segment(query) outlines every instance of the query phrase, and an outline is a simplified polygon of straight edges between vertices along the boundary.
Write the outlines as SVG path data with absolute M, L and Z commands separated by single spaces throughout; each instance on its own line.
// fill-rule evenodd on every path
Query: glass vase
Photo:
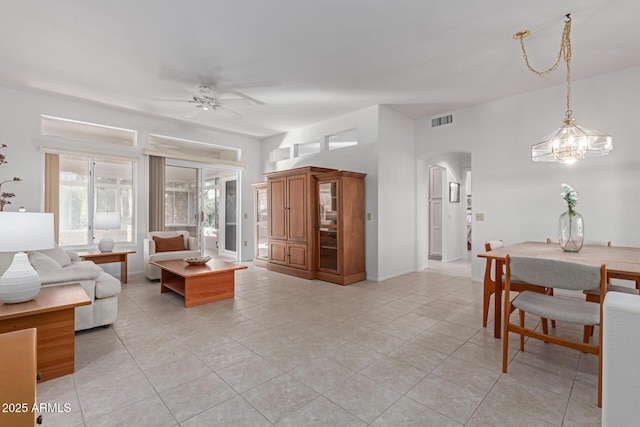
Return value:
M 579 252 L 583 246 L 584 238 L 584 224 L 583 217 L 573 209 L 569 209 L 560 216 L 558 226 L 558 238 L 561 248 L 566 252 Z

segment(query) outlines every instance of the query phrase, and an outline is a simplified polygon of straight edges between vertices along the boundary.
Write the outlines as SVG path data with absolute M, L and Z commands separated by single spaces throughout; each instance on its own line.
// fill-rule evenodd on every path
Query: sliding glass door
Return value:
M 222 186 L 221 187 L 222 191 L 221 206 L 220 212 L 224 220 L 220 229 L 220 250 L 222 255 L 235 257 L 237 252 L 237 214 L 237 179 L 234 173 L 232 176 L 227 176 L 221 179 Z
M 238 172 L 206 167 L 195 166 L 183 161 L 173 161 L 168 159 L 165 171 L 166 178 L 165 187 L 165 230 L 184 230 L 189 231 L 189 235 L 198 238 L 203 254 L 213 256 L 222 256 L 237 260 L 238 218 L 238 194 L 237 190 Z

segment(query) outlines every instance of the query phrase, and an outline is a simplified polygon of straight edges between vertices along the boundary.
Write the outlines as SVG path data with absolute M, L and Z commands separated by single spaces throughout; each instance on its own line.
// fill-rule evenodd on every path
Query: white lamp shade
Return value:
M 121 221 L 119 213 L 113 212 L 96 212 L 94 219 L 94 229 L 99 230 L 116 230 L 120 229 L 121 225 Z
M 42 250 L 49 249 L 55 247 L 54 232 L 54 221 L 52 213 L 3 212 L 0 212 L 0 252 L 12 252 Z
M 29 262 L 25 251 L 45 250 L 55 247 L 54 232 L 54 221 L 52 213 L 0 212 L 0 252 L 19 252 L 14 255 L 13 262 L 0 278 L 0 300 L 6 303 L 18 303 L 28 301 L 35 297 L 40 290 L 41 286 L 40 278 Z

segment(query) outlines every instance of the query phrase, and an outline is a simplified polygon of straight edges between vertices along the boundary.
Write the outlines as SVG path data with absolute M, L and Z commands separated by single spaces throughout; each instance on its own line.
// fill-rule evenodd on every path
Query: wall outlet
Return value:
M 244 243 L 245 248 L 248 244 L 248 242 L 246 239 L 244 242 Z
M 372 220 L 372 215 L 369 211 L 369 213 L 367 213 L 367 220 L 370 221 Z
M 476 213 L 475 216 L 475 220 L 479 222 L 484 221 L 484 213 Z
M 248 219 L 248 214 L 246 213 L 244 213 L 244 219 Z

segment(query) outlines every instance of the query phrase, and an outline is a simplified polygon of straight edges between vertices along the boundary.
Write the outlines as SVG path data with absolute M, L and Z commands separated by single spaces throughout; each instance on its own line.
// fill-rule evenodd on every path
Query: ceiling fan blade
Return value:
M 187 112 L 184 116 L 186 118 L 192 118 L 198 115 L 202 110 L 201 106 L 198 105 L 198 106 Z
M 220 98 L 216 100 L 218 104 L 223 105 L 232 105 L 243 106 L 247 106 L 251 105 L 251 101 L 245 98 L 232 98 L 226 99 L 222 98 L 221 100 Z
M 185 86 L 184 89 L 186 90 L 192 95 L 196 97 L 201 98 L 204 96 L 212 96 L 206 91 L 204 91 L 200 89 L 202 88 L 200 87 L 210 89 L 206 86 L 195 87 L 191 86 Z M 212 92 L 211 90 L 208 91 Z
M 235 119 L 240 119 L 242 116 L 242 114 L 232 110 L 220 105 L 217 105 L 213 110 L 218 111 L 228 117 Z
M 246 99 L 250 101 L 255 104 L 260 105 L 265 105 L 265 103 L 259 100 L 249 96 L 239 91 L 233 90 L 229 92 L 232 93 L 236 95 Z
M 180 100 L 176 99 L 165 99 L 153 98 L 150 100 L 155 101 L 172 102 L 191 102 L 188 100 L 183 100 L 185 99 Z
M 259 88 L 276 86 L 279 84 L 275 81 L 269 80 L 264 80 L 260 81 L 253 81 L 233 84 L 233 87 L 237 89 Z

